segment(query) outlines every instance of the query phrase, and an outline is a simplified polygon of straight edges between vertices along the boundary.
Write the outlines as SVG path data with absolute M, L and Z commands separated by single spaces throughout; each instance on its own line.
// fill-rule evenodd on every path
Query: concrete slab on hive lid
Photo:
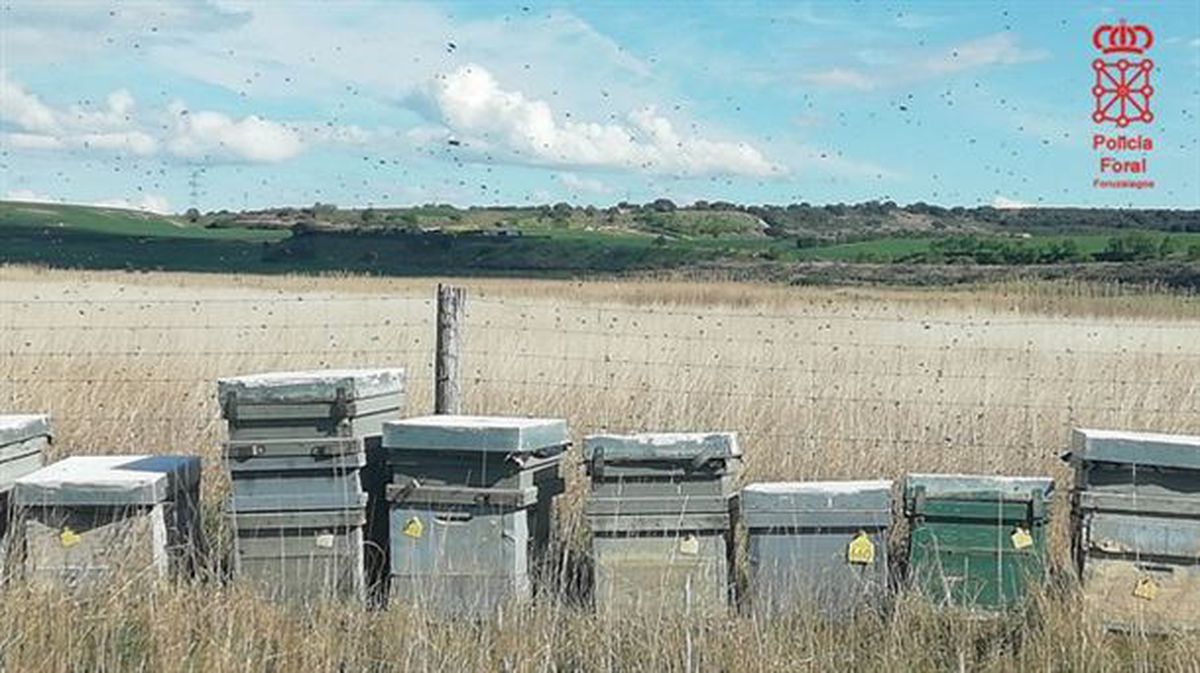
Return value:
M 591 462 L 599 451 L 601 461 L 668 461 L 691 460 L 704 456 L 717 459 L 738 457 L 742 454 L 734 432 L 697 432 L 693 433 L 641 433 L 625 435 L 605 434 L 590 435 L 584 438 L 584 459 Z
M 49 416 L 40 414 L 14 414 L 10 415 L 0 415 L 0 446 L 21 442 L 31 438 L 42 436 L 49 436 L 51 433 Z
M 386 422 L 383 428 L 383 445 L 385 449 L 407 450 L 454 451 L 522 452 L 526 453 L 563 446 L 570 442 L 567 423 L 564 419 L 454 415 L 432 415 Z
M 984 475 L 952 474 L 910 474 L 906 476 L 905 489 L 909 493 L 922 486 L 927 497 L 982 496 L 994 495 L 998 497 L 1012 496 L 1028 498 L 1031 493 L 1036 491 L 1043 499 L 1049 499 L 1054 491 L 1054 479 L 1047 477 Z
M 1200 436 L 1192 435 L 1121 431 L 1080 428 L 1072 430 L 1070 461 L 1077 464 L 1082 461 L 1190 469 L 1200 469 Z
M 340 398 L 348 401 L 404 392 L 405 370 L 401 368 L 381 368 L 377 369 L 341 369 L 276 372 L 218 379 L 218 397 L 223 408 L 231 396 L 240 404 L 295 404 L 333 402 Z
M 893 481 L 888 480 L 864 481 L 775 482 L 750 484 L 743 488 L 741 498 L 743 511 L 749 512 L 758 511 L 800 511 L 830 509 L 890 512 Z
M 121 456 L 72 456 L 16 480 L 13 498 L 18 506 L 98 506 L 151 505 L 175 499 L 178 494 L 195 490 L 200 480 L 200 458 L 192 456 L 144 455 Z

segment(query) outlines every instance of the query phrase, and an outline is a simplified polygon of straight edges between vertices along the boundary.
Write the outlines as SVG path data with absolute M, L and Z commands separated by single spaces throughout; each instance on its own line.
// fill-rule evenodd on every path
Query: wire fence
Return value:
M 465 409 L 473 413 L 565 416 L 577 432 L 640 430 L 738 430 L 752 477 L 858 476 L 867 471 L 987 468 L 1011 472 L 1048 466 L 1074 424 L 1194 432 L 1200 420 L 1200 343 L 1196 323 L 1006 315 L 984 310 L 861 302 L 763 310 L 722 307 L 656 306 L 470 295 L 464 328 Z M 63 447 L 73 450 L 214 452 L 222 431 L 214 394 L 216 378 L 260 371 L 342 367 L 403 366 L 408 371 L 409 413 L 431 410 L 435 309 L 433 297 L 249 293 L 245 296 L 207 296 L 217 290 L 196 290 L 196 296 L 0 298 L 0 403 L 11 410 L 51 412 Z

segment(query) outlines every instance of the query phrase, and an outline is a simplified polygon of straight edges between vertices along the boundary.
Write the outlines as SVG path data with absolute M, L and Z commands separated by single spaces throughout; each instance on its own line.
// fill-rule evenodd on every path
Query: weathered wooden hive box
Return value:
M 1030 588 L 1046 579 L 1047 521 L 1054 484 L 1051 478 L 960 475 L 910 474 L 907 478 L 905 488 L 905 511 L 910 527 L 908 564 L 909 578 L 926 597 L 938 605 L 985 612 L 997 612 L 1022 604 Z
M 695 612 L 724 610 L 728 606 L 732 518 L 730 508 L 742 456 L 734 433 L 644 433 L 629 435 L 593 435 L 585 438 L 584 462 L 591 484 L 585 511 L 591 528 L 594 569 L 593 595 L 597 608 L 603 613 L 642 612 Z
M 1064 457 L 1075 467 L 1075 488 L 1072 494 L 1074 556 L 1082 582 L 1085 606 L 1109 628 L 1132 631 L 1165 632 L 1200 629 L 1200 436 L 1078 429 L 1072 433 L 1071 452 Z
M 390 507 L 390 598 L 396 602 L 417 605 L 441 614 L 485 616 L 508 602 L 528 599 L 532 592 L 532 577 L 549 544 L 554 498 L 564 490 L 559 464 L 570 442 L 567 421 L 559 419 L 441 415 L 413 418 L 385 424 L 383 444 L 392 478 L 387 490 Z
M 8 535 L 10 516 L 10 496 L 15 480 L 43 467 L 44 453 L 51 440 L 50 420 L 47 415 L 17 414 L 13 415 L 0 415 L 0 580 L 7 575 Z
M 72 456 L 16 480 L 13 497 L 25 544 L 24 575 L 34 583 L 54 583 L 73 588 L 90 588 L 115 576 L 160 578 L 184 574 L 193 570 L 197 551 L 203 548 L 199 520 L 200 458 L 187 456 L 135 455 L 127 456 Z
M 231 480 L 230 515 L 235 533 L 235 575 L 276 600 L 303 603 L 335 598 L 364 602 L 374 581 L 372 570 L 384 567 L 383 554 L 372 540 L 384 524 L 374 506 L 383 502 L 381 471 L 385 469 L 379 449 L 382 424 L 399 417 L 404 403 L 405 371 L 392 368 L 267 373 L 219 380 L 217 392 L 230 437 L 223 449 Z
M 886 599 L 889 583 L 888 533 L 892 524 L 891 481 L 835 481 L 827 482 L 793 482 L 748 484 L 740 496 L 741 518 L 749 534 L 748 551 L 748 591 L 751 610 L 761 615 L 803 611 L 819 613 L 833 619 L 848 617 L 864 608 L 879 609 Z

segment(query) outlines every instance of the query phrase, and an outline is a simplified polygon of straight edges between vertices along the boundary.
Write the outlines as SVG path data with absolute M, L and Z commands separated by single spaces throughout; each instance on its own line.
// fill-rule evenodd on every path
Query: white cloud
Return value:
M 5 192 L 4 200 L 31 203 L 61 203 L 61 200 L 53 198 L 30 189 L 16 189 Z
M 27 91 L 20 83 L 10 80 L 5 72 L 0 69 L 0 121 L 10 122 L 24 130 L 34 133 L 55 133 L 59 131 L 58 115 L 52 108 L 44 103 L 35 95 Z
M 17 149 L 49 150 L 64 149 L 67 145 L 59 138 L 47 135 L 16 132 L 0 134 L 0 138 L 6 146 Z
M 993 198 L 991 205 L 995 208 L 1000 209 L 1020 209 L 1036 207 L 1035 204 L 1012 199 L 998 195 Z
M 115 197 L 89 202 L 76 203 L 76 205 L 83 205 L 116 208 L 149 212 L 159 214 L 171 214 L 169 201 L 163 196 L 155 194 L 142 194 L 132 199 L 124 197 Z M 61 204 L 70 203 L 66 199 L 56 198 L 28 189 L 15 189 L 7 191 L 4 195 L 4 200 L 31 203 Z
M 559 181 L 563 186 L 576 193 L 601 194 L 606 194 L 612 191 L 604 182 L 593 178 L 582 177 L 576 174 L 568 172 L 557 175 Z
M 475 151 L 505 153 L 513 161 L 542 165 L 598 167 L 687 175 L 721 174 L 759 176 L 779 175 L 783 170 L 768 161 L 760 151 L 744 143 L 681 136 L 670 121 L 651 106 L 629 113 L 626 123 L 601 123 L 560 119 L 546 101 L 527 98 L 522 92 L 503 90 L 493 75 L 481 66 L 469 64 L 431 80 L 425 91 L 426 100 L 433 112 L 455 137 Z
M 143 194 L 133 199 L 121 197 L 106 199 L 85 205 L 90 205 L 148 212 L 158 214 L 171 214 L 169 202 L 164 196 L 153 194 Z
M 300 132 L 282 123 L 251 115 L 236 119 L 216 111 L 189 111 L 183 103 L 174 103 L 163 110 L 139 114 L 134 98 L 127 90 L 119 89 L 107 95 L 103 106 L 97 108 L 74 105 L 64 108 L 54 108 L 0 70 L 0 136 L 11 148 L 33 150 L 91 150 L 147 156 L 163 153 L 187 159 L 206 157 L 217 161 L 276 162 L 292 158 L 302 152 L 305 145 Z M 364 142 L 367 133 L 356 127 L 321 127 L 309 134 L 314 140 L 349 144 Z
M 853 89 L 865 91 L 876 88 L 877 84 L 874 78 L 858 70 L 841 67 L 836 67 L 826 70 L 802 74 L 801 79 L 806 83 L 824 87 Z
M 255 162 L 278 162 L 294 157 L 302 151 L 303 145 L 298 134 L 287 126 L 253 115 L 237 120 L 221 113 L 210 111 L 189 112 L 180 102 L 169 107 L 169 111 L 175 118 L 174 128 L 166 141 L 167 150 L 180 157 L 195 158 L 207 156 L 221 158 L 226 157 Z
M 889 60 L 878 58 L 878 49 L 867 52 L 871 57 L 858 55 L 862 64 L 856 67 L 838 66 L 801 74 L 801 81 L 816 86 L 864 91 L 895 86 L 901 86 L 988 67 L 1017 64 L 1041 60 L 1049 55 L 1045 50 L 1021 46 L 1015 36 L 1008 33 L 996 33 L 973 39 L 931 54 L 916 53 L 894 56 Z

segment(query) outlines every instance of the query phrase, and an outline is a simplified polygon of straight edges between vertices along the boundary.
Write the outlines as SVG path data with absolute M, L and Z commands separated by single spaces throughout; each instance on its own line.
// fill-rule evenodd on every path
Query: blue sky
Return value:
M 9 2 L 0 7 L 0 197 L 120 205 L 167 211 L 332 203 L 351 206 L 446 202 L 462 205 L 568 202 L 602 204 L 658 198 L 724 200 L 746 203 L 920 201 L 950 205 L 1064 205 L 1200 208 L 1200 2 L 1118 3 L 975 2 L 647 3 L 210 2 L 196 0 L 170 3 Z M 1100 155 L 1090 147 L 1093 132 L 1117 133 L 1090 121 L 1094 27 L 1123 18 L 1154 29 L 1154 123 L 1133 125 L 1122 133 L 1150 135 L 1156 144 L 1148 156 L 1154 190 L 1094 189 Z

